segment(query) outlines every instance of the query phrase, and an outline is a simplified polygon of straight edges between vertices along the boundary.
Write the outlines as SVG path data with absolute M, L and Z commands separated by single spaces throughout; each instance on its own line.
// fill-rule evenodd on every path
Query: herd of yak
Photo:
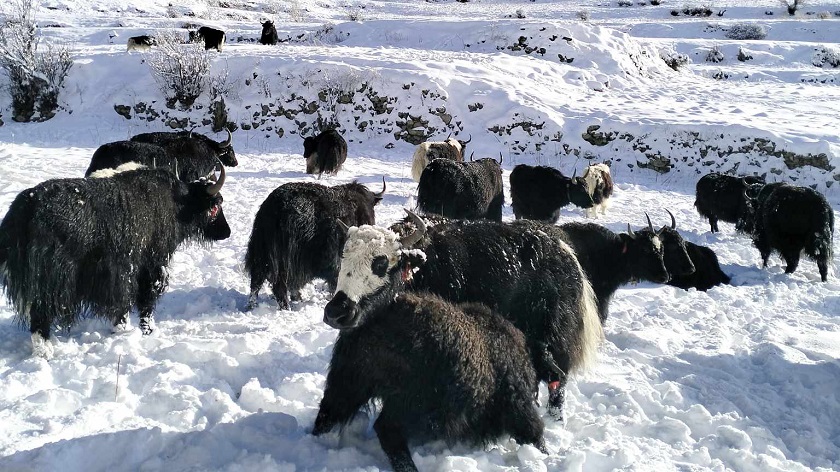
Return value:
M 682 240 L 672 214 L 670 225 L 655 229 L 649 217 L 644 228 L 617 234 L 595 223 L 572 222 L 556 226 L 560 207 L 573 203 L 594 215 L 605 212 L 614 185 L 607 165 L 590 165 L 581 177 L 567 177 L 551 167 L 517 165 L 510 174 L 511 201 L 516 221 L 502 222 L 503 193 L 501 159 L 463 159 L 468 142 L 452 138 L 420 144 L 413 156 L 412 177 L 418 181 L 418 211 L 388 228 L 376 226 L 374 207 L 382 200 L 386 187 L 377 193 L 356 182 L 330 187 L 311 182 L 288 183 L 276 188 L 258 208 L 244 263 L 251 280 L 248 310 L 257 305 L 260 288 L 267 281 L 280 309 L 301 298 L 300 289 L 314 278 L 324 278 L 334 295 L 324 309 L 324 322 L 339 330 L 313 434 L 320 435 L 349 422 L 360 408 L 376 397 L 383 403 L 374 428 L 394 470 L 416 470 L 406 442 L 412 438 L 487 443 L 505 434 L 545 451 L 543 424 L 534 398 L 540 381 L 548 384 L 548 413 L 561 419 L 566 378 L 592 364 L 602 337 L 610 299 L 620 286 L 641 280 L 703 290 L 729 281 L 711 249 Z M 19 193 L 0 224 L 0 281 L 20 323 L 29 325 L 35 354 L 51 358 L 50 329 L 69 326 L 85 315 L 104 317 L 118 326 L 126 325 L 129 311 L 136 306 L 143 335 L 153 332 L 153 308 L 167 285 L 167 267 L 176 248 L 184 241 L 213 242 L 231 234 L 222 208 L 225 167 L 238 165 L 230 137 L 220 143 L 190 131 L 140 134 L 126 141 L 104 144 L 96 150 L 84 178 L 52 179 Z M 832 256 L 833 213 L 824 196 L 808 188 L 712 173 L 697 182 L 696 208 L 716 233 L 719 220 L 735 223 L 738 230 L 751 235 L 765 265 L 773 250 L 780 253 L 793 273 L 803 252 L 816 261 L 824 282 Z M 330 130 L 303 141 L 307 173 L 337 173 L 347 157 L 347 144 L 338 132 Z

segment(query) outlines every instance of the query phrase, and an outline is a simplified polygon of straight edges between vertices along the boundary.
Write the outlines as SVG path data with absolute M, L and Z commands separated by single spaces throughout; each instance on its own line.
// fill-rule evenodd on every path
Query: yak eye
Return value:
M 374 258 L 371 263 L 371 270 L 373 274 L 379 277 L 385 277 L 388 267 L 388 261 L 386 256 L 381 255 Z

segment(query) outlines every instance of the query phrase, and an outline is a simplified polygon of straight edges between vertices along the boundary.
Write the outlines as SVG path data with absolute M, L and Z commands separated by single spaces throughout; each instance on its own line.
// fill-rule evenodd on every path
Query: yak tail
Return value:
M 419 182 L 422 173 L 428 163 L 427 155 L 428 147 L 428 143 L 422 143 L 417 146 L 412 158 L 412 166 L 411 173 L 413 181 Z
M 578 307 L 582 320 L 583 329 L 579 341 L 579 349 L 577 355 L 571 359 L 570 370 L 573 372 L 586 370 L 594 364 L 596 360 L 599 347 L 604 338 L 604 334 L 603 327 L 600 320 L 595 294 L 590 282 L 581 268 L 582 289 Z

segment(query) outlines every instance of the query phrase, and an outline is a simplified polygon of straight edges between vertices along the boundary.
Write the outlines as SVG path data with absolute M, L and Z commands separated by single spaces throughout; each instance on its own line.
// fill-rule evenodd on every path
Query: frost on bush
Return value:
M 815 53 L 812 59 L 813 66 L 824 67 L 829 66 L 835 68 L 840 67 L 840 50 L 826 46 L 821 46 Z
M 705 58 L 706 62 L 718 63 L 723 61 L 725 57 L 723 53 L 717 45 L 716 45 L 709 49 Z
M 662 60 L 673 70 L 677 71 L 684 66 L 688 65 L 690 61 L 688 56 L 684 54 L 680 54 L 673 50 L 663 50 L 665 49 L 659 51 L 659 55 Z
M 181 35 L 175 32 L 164 32 L 157 36 L 158 47 L 147 57 L 147 63 L 158 86 L 166 98 L 168 107 L 174 107 L 175 103 L 179 103 L 185 108 L 189 108 L 206 88 L 210 67 L 210 56 L 201 42 L 184 44 Z
M 762 40 L 766 38 L 767 34 L 766 28 L 762 25 L 746 23 L 739 23 L 728 28 L 725 34 L 725 38 L 736 40 Z
M 73 63 L 68 48 L 45 43 L 39 50 L 40 39 L 34 19 L 35 5 L 32 0 L 14 0 L 4 5 L 5 24 L 0 29 L 0 67 L 7 73 L 12 103 L 13 120 L 22 122 L 47 120 L 53 117 L 58 107 L 58 95 Z

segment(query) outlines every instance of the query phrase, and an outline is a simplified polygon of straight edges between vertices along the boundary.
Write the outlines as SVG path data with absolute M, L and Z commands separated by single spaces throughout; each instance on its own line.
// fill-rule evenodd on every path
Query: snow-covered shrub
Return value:
M 715 45 L 709 49 L 705 58 L 706 62 L 718 63 L 723 61 L 725 59 L 724 55 L 719 46 Z
M 684 54 L 680 54 L 673 50 L 663 49 L 659 51 L 660 58 L 673 70 L 677 71 L 685 65 L 689 64 L 690 60 L 688 56 Z
M 587 10 L 581 10 L 576 13 L 577 18 L 580 20 L 585 22 L 590 20 L 591 16 L 590 12 Z
M 743 23 L 739 23 L 728 28 L 725 34 L 725 38 L 736 40 L 761 40 L 765 39 L 767 35 L 767 31 L 765 27 L 759 24 Z
M 191 106 L 207 86 L 207 80 L 210 69 L 210 55 L 204 48 L 203 42 L 188 43 L 184 45 L 182 36 L 175 32 L 163 32 L 157 35 L 158 46 L 147 57 L 147 63 L 157 84 L 166 97 L 168 107 L 174 107 L 176 102 L 187 108 Z
M 840 50 L 826 46 L 822 46 L 817 50 L 812 59 L 813 64 L 818 67 L 826 67 L 826 65 L 830 66 L 834 68 L 840 67 Z
M 738 51 L 737 59 L 742 62 L 745 62 L 753 59 L 753 56 L 746 50 L 742 48 L 739 48 L 739 53 Z
M 45 43 L 39 51 L 40 39 L 34 19 L 35 6 L 32 0 L 14 0 L 4 5 L 5 23 L 0 29 L 0 68 L 6 71 L 12 100 L 12 120 L 23 122 L 47 120 L 53 116 L 58 106 L 58 95 L 73 63 L 68 48 Z

